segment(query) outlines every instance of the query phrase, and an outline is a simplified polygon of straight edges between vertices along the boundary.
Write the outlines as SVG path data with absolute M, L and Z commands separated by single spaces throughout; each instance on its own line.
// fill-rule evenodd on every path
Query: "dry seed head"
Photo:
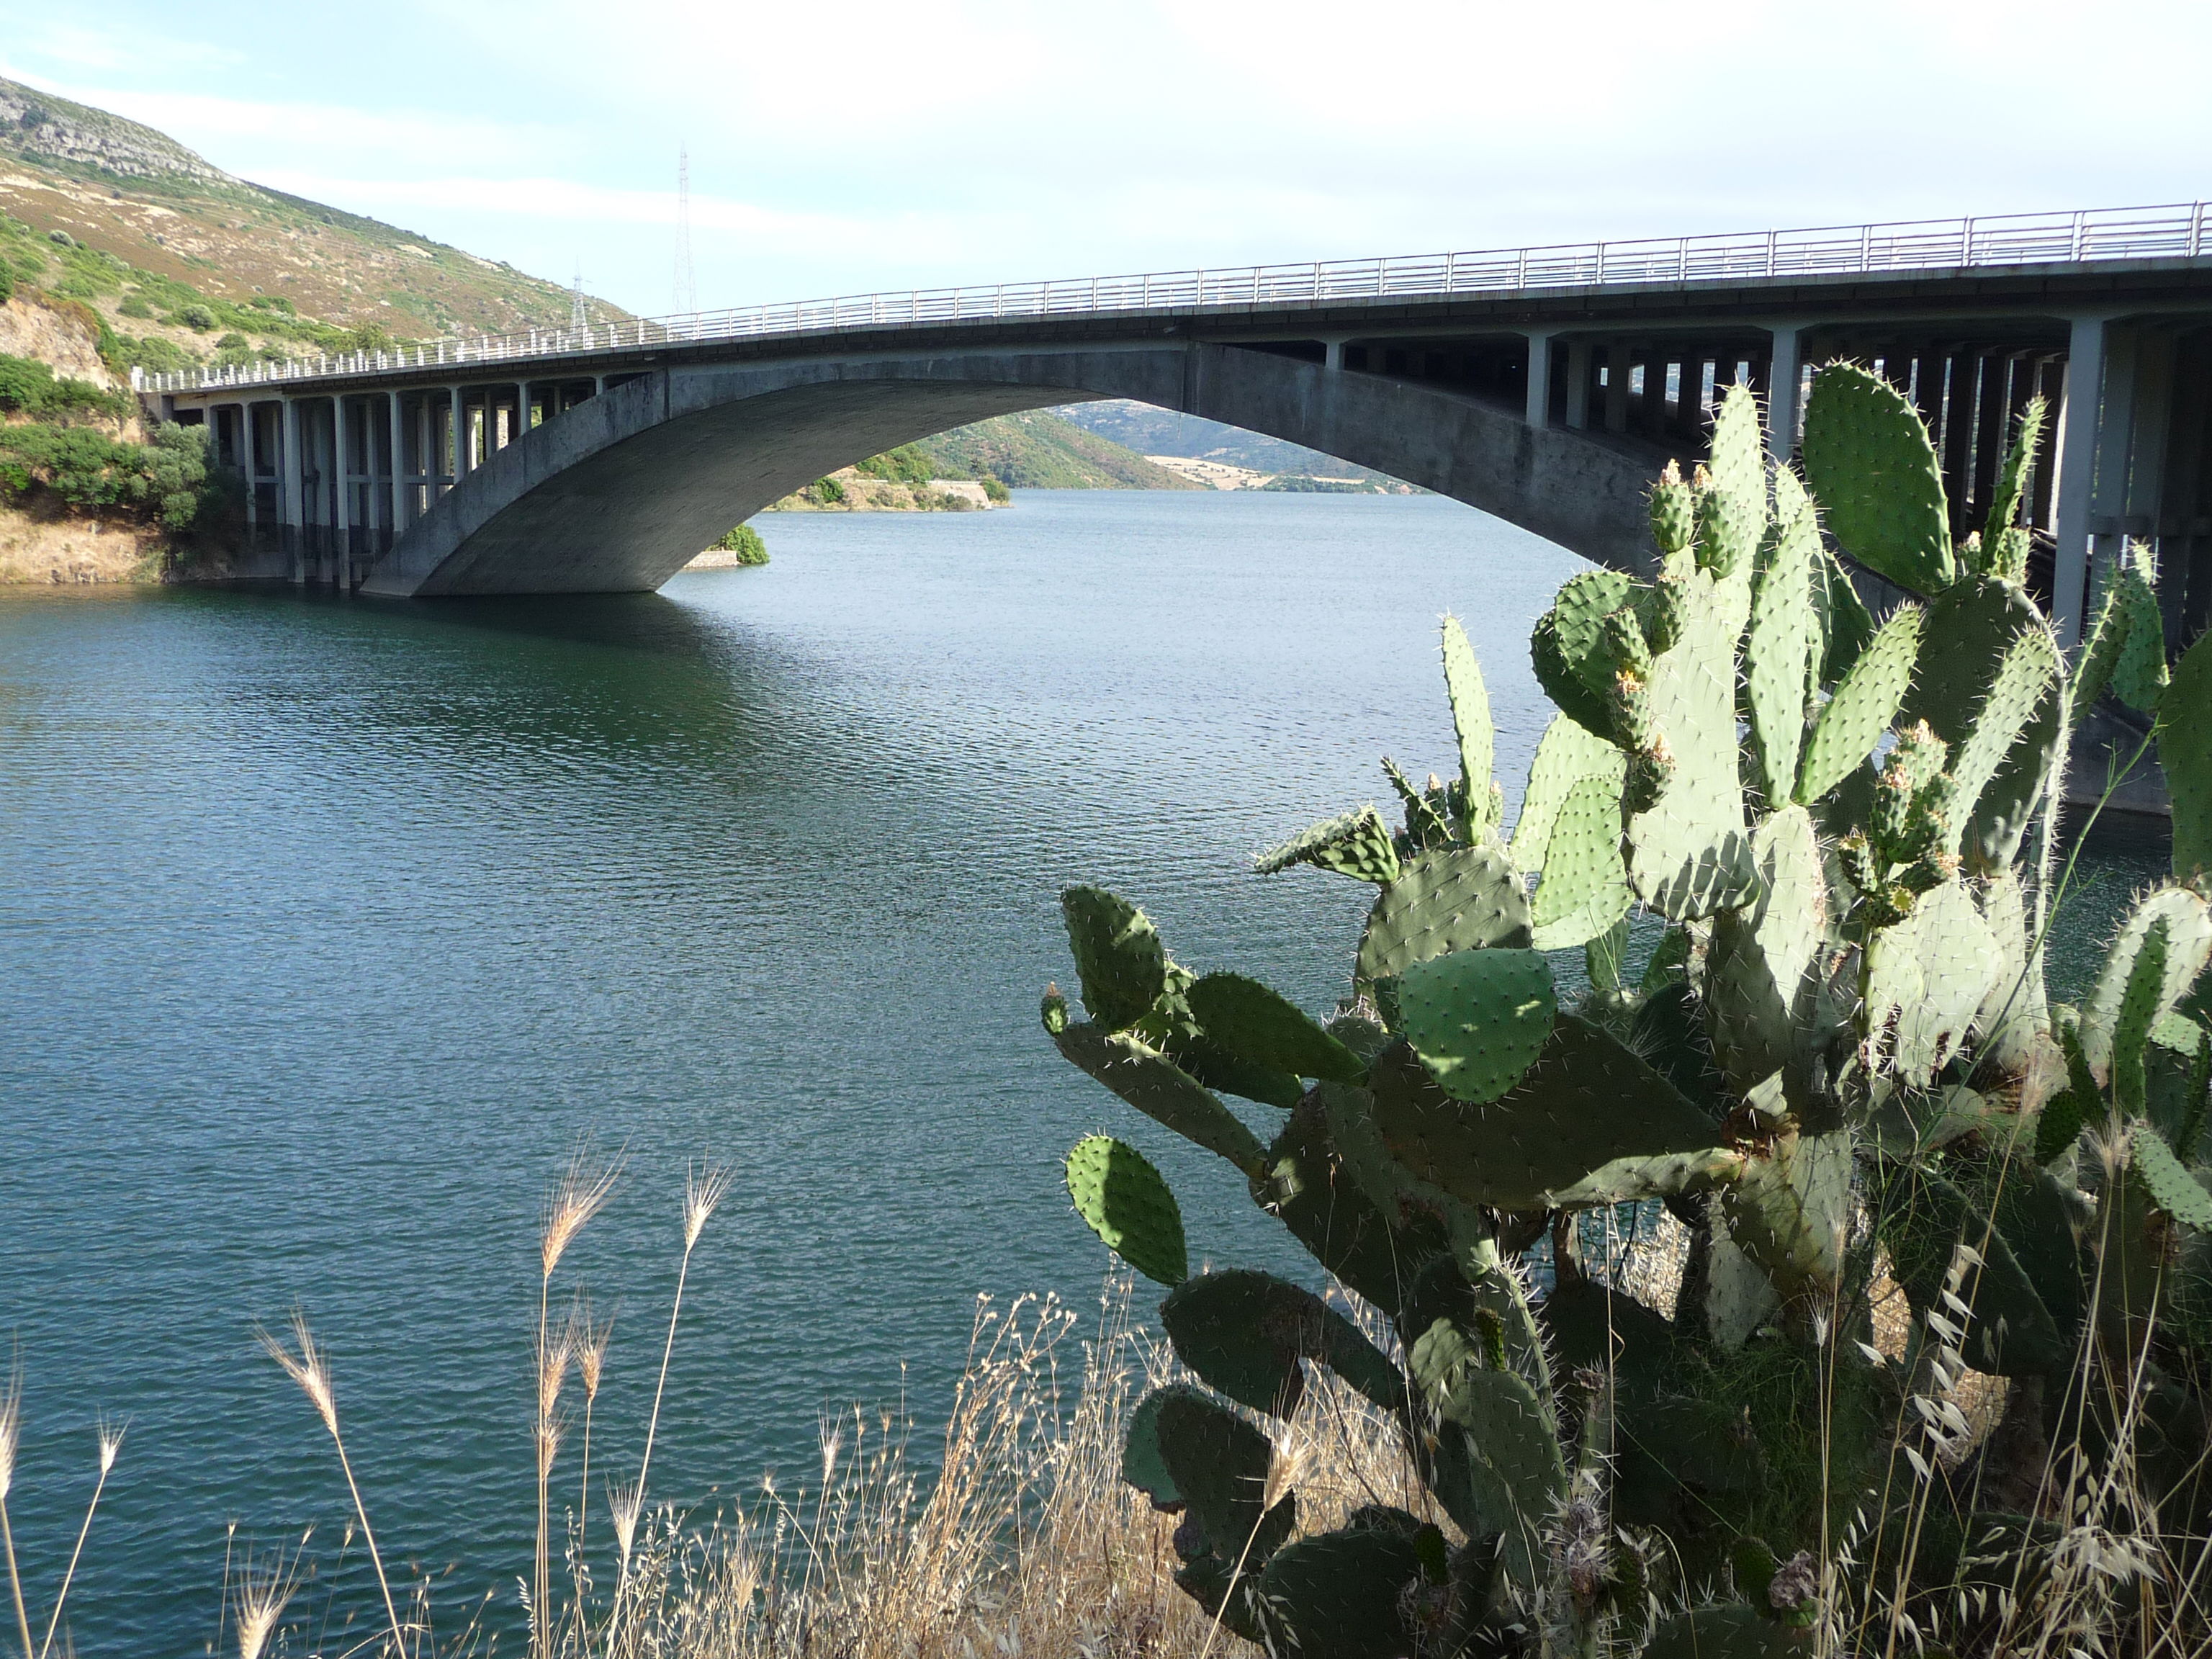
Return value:
M 100 1473 L 103 1477 L 111 1472 L 116 1460 L 128 1425 L 127 1419 L 121 1423 L 112 1425 L 103 1417 L 98 1425 Z
M 619 1175 L 622 1163 L 620 1157 L 594 1168 L 588 1143 L 579 1146 L 549 1199 L 541 1237 L 541 1274 L 549 1279 L 561 1257 L 578 1233 L 604 1204 Z
M 550 1473 L 556 1458 L 561 1437 L 559 1425 L 549 1419 L 539 1423 L 536 1430 L 535 1437 L 539 1474 L 542 1479 Z
M 595 1400 L 599 1389 L 605 1357 L 611 1338 L 613 1322 L 611 1316 L 605 1323 L 593 1323 L 586 1306 L 575 1325 L 574 1347 L 577 1366 L 588 1402 Z
M 623 1559 L 626 1564 L 632 1552 L 642 1495 L 641 1487 L 636 1481 L 626 1484 L 610 1480 L 607 1488 L 609 1507 Z
M 20 1432 L 21 1376 L 20 1366 L 12 1372 L 5 1393 L 0 1393 L 0 1503 L 4 1503 L 11 1487 Z
M 331 1433 L 337 1432 L 337 1413 L 325 1352 L 317 1347 L 302 1310 L 295 1309 L 291 1320 L 292 1334 L 300 1352 L 295 1356 L 279 1338 L 257 1325 L 256 1334 L 262 1346 L 308 1396 Z
M 684 1211 L 684 1246 L 687 1255 L 694 1247 L 706 1223 L 727 1191 L 734 1176 L 726 1166 L 709 1164 L 697 1170 L 688 1165 Z
M 538 1382 L 540 1419 L 550 1419 L 554 1411 L 575 1349 L 574 1324 L 565 1327 L 540 1350 Z
M 1300 1484 L 1310 1460 L 1309 1443 L 1287 1426 L 1281 1437 L 1272 1442 L 1268 1470 L 1261 1498 L 1262 1513 L 1270 1510 Z
M 283 1568 L 280 1551 L 278 1564 L 264 1573 L 256 1572 L 250 1561 L 238 1596 L 237 1620 L 240 1659 L 259 1659 L 296 1589 L 296 1576 Z

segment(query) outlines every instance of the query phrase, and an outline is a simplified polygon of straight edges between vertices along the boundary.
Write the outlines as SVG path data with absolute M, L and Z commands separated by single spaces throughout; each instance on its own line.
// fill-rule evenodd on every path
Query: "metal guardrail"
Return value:
M 374 350 L 153 374 L 133 369 L 133 387 L 149 392 L 186 392 L 516 360 L 903 324 L 1502 293 L 1616 283 L 1685 283 L 2197 255 L 2207 252 L 2207 204 L 2203 203 L 1883 223 L 1140 274 L 869 294 L 556 329 L 538 328 Z

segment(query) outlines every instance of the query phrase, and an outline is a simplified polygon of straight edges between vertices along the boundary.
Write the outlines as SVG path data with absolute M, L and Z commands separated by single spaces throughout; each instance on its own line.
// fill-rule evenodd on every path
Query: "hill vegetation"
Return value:
M 190 360 L 275 344 L 343 349 L 347 343 L 566 321 L 571 297 L 561 286 L 376 221 L 240 180 L 155 129 L 3 79 L 0 82 L 0 254 L 13 275 L 58 297 L 87 305 L 116 336 L 161 340 Z M 160 351 L 126 359 L 167 368 Z M 594 301 L 597 317 L 628 314 Z
M 1087 429 L 1055 411 L 1036 410 L 997 417 L 929 439 L 915 447 L 929 459 L 937 477 L 994 479 L 1010 488 L 1187 489 L 1203 487 L 1164 469 L 1120 442 Z

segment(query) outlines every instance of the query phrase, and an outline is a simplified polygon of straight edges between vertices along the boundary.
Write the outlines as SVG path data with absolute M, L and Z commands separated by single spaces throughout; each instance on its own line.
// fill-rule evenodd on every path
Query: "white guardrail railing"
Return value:
M 133 387 L 149 392 L 175 392 L 459 365 L 913 323 L 1058 316 L 1158 309 L 1307 304 L 1366 299 L 1489 294 L 1620 283 L 1681 283 L 2134 258 L 2195 257 L 2206 251 L 2207 204 L 2194 204 L 1881 223 L 1164 272 L 870 294 L 558 328 L 538 328 L 349 353 L 149 374 L 133 369 Z

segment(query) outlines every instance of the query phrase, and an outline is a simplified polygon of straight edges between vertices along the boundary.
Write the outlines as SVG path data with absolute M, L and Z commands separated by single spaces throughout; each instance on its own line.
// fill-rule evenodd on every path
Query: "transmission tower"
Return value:
M 692 250 L 689 191 L 688 146 L 680 143 L 673 281 L 672 311 L 684 314 L 698 310 Z
M 588 327 L 588 315 L 584 289 L 584 280 L 579 262 L 572 284 L 570 326 L 573 331 L 581 331 Z

